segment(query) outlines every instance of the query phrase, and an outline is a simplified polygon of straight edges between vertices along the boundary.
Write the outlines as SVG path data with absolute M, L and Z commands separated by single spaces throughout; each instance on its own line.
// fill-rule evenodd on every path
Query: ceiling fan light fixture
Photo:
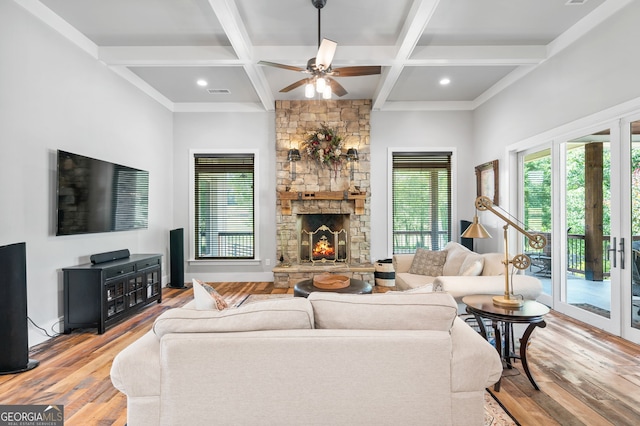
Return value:
M 315 94 L 315 88 L 313 83 L 309 81 L 305 85 L 305 97 L 308 98 L 313 98 Z
M 324 77 L 318 77 L 316 81 L 316 91 L 319 93 L 323 93 L 325 89 L 327 86 L 326 81 Z

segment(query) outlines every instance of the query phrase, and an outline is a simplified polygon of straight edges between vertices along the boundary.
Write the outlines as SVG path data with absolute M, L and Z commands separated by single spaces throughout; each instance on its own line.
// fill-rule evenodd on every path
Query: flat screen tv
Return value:
M 57 224 L 56 235 L 67 235 L 132 230 L 148 227 L 148 200 L 149 178 L 148 171 L 141 170 L 64 151 L 57 150 Z

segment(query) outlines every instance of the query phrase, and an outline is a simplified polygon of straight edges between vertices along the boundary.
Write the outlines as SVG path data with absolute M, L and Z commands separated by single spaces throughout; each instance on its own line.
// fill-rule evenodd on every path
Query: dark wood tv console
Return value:
M 134 314 L 147 304 L 156 301 L 161 304 L 161 254 L 133 254 L 128 257 L 102 263 L 89 263 L 62 269 L 64 285 L 64 333 L 69 334 L 72 329 L 97 327 L 98 334 L 102 334 L 108 326 Z

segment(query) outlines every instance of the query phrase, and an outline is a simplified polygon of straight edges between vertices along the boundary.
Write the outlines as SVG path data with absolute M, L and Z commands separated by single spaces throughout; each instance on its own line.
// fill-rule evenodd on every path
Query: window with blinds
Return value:
M 195 247 L 196 259 L 255 259 L 254 174 L 254 154 L 194 154 L 195 187 Z
M 425 248 L 429 250 L 441 250 L 451 238 L 451 152 L 393 152 L 392 157 L 393 169 L 392 173 L 393 233 L 393 253 L 413 253 L 418 248 Z

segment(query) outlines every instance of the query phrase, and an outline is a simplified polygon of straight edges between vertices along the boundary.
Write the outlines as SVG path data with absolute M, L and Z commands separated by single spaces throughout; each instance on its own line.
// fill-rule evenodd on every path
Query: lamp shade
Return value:
M 315 88 L 313 83 L 311 82 L 307 82 L 309 83 L 305 84 L 305 97 L 308 98 L 313 98 L 315 94 Z
M 472 224 L 460 235 L 464 238 L 476 238 L 481 239 L 488 238 L 492 238 L 486 229 L 479 223 L 477 214 L 475 215 Z
M 301 159 L 301 155 L 298 149 L 290 149 L 288 152 L 288 161 L 298 161 Z
M 346 156 L 349 161 L 357 161 L 359 160 L 357 148 L 349 148 L 347 151 Z

